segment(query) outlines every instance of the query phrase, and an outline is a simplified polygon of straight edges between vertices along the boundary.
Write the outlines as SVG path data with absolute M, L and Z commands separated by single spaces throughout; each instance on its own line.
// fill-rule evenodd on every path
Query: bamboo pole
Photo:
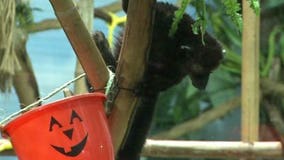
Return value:
M 253 11 L 250 7 L 247 0 L 243 0 L 243 23 L 242 46 L 242 124 L 242 141 L 250 143 L 253 143 L 258 140 L 259 124 L 259 93 L 260 95 L 259 88 L 259 18 Z
M 93 17 L 94 11 L 93 7 L 94 1 L 92 0 L 80 0 L 76 2 L 79 9 L 79 13 L 89 33 L 92 33 L 93 27 Z M 86 78 L 82 78 L 74 83 L 74 94 L 78 94 L 87 93 L 88 91 L 88 89 L 86 83 Z M 84 73 L 84 68 L 83 70 L 82 66 L 78 60 L 77 58 L 76 62 L 75 73 L 74 72 L 75 76 L 76 77 Z
M 142 79 L 144 73 L 146 61 L 146 55 L 150 48 L 153 23 L 153 6 L 156 0 L 130 0 L 129 2 L 127 14 L 127 22 L 124 35 L 122 47 L 120 52 L 119 63 L 116 72 L 118 91 L 114 96 L 115 98 L 112 105 L 113 108 L 109 117 L 110 132 L 113 139 L 114 150 L 116 154 L 120 147 L 127 132 L 128 127 L 131 122 L 131 117 L 134 112 L 136 104 L 138 103 L 139 99 L 133 91 L 137 85 Z
M 143 149 L 142 156 L 156 157 L 174 158 L 190 158 L 195 157 L 202 158 L 200 157 L 207 158 L 266 158 L 278 158 L 282 156 L 281 146 L 280 142 L 255 142 L 251 143 L 241 142 L 234 142 L 212 141 L 180 141 L 158 140 L 152 140 L 148 139 L 145 144 Z
M 99 90 L 104 89 L 109 77 L 109 74 L 106 65 L 103 60 L 101 55 L 96 45 L 92 39 L 91 35 L 86 28 L 72 0 L 50 0 L 56 15 L 70 42 L 83 68 L 86 73 L 91 84 L 94 88 Z

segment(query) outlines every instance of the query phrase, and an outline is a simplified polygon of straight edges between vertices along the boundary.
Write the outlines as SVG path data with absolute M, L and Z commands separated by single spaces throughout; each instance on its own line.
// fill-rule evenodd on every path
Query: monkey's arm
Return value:
M 129 0 L 122 0 L 122 7 L 125 12 L 126 13 L 127 13 L 128 3 Z
M 108 41 L 102 32 L 98 31 L 96 31 L 93 35 L 93 39 L 94 39 L 97 46 L 101 53 L 104 60 L 106 64 L 112 72 L 115 72 L 116 64 L 117 66 L 116 61 L 111 51 Z

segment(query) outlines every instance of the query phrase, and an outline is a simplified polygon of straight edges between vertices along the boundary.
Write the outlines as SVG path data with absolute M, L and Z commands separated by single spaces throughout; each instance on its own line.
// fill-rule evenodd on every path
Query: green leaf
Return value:
M 250 6 L 254 11 L 256 15 L 259 15 L 260 13 L 260 5 L 259 0 L 246 0 L 249 2 Z
M 225 6 L 226 14 L 230 17 L 233 22 L 237 27 L 240 31 L 242 31 L 242 27 L 243 23 L 241 14 L 238 13 L 242 10 L 241 9 L 240 4 L 236 1 L 238 0 L 222 0 L 223 5 Z
M 261 76 L 264 77 L 268 76 L 268 74 L 272 65 L 274 56 L 275 54 L 276 38 L 277 34 L 281 33 L 283 30 L 283 26 L 276 26 L 270 34 L 269 37 L 268 44 L 269 42 L 268 51 L 268 55 L 266 63 L 264 67 L 261 71 Z
M 175 16 L 173 20 L 173 22 L 170 29 L 169 33 L 169 37 L 173 37 L 176 32 L 178 28 L 178 25 L 181 20 L 182 19 L 185 12 L 187 6 L 190 2 L 190 0 L 182 0 L 181 6 L 176 12 L 175 10 L 175 14 L 174 12 Z
M 206 5 L 205 0 L 195 0 L 194 3 L 194 4 L 196 8 L 197 14 L 197 18 L 195 22 L 192 26 L 193 33 L 197 34 L 201 33 L 201 36 L 203 45 L 205 45 L 204 39 L 204 35 L 206 31 Z

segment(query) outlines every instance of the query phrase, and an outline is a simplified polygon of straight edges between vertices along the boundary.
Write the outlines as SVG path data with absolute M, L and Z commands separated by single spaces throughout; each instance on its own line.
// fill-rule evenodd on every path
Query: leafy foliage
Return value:
M 25 3 L 18 3 L 16 7 L 16 16 L 17 26 L 24 27 L 25 27 L 33 23 L 33 18 L 32 9 L 29 4 Z
M 249 3 L 251 8 L 254 10 L 255 14 L 259 15 L 260 13 L 260 5 L 259 0 L 247 0 Z
M 201 33 L 202 42 L 204 43 L 203 37 L 206 31 L 206 5 L 205 0 L 194 0 L 193 3 L 193 4 L 196 8 L 197 12 L 197 17 L 195 22 L 192 26 L 193 33 L 197 34 Z M 178 27 L 178 25 L 184 14 L 187 6 L 188 6 L 191 1 L 192 0 L 182 0 L 181 5 L 181 7 L 175 12 L 175 16 L 170 30 L 169 32 L 169 36 L 172 37 L 175 33 Z
M 184 14 L 187 6 L 190 2 L 190 0 L 183 0 L 181 4 L 181 6 L 179 10 L 175 11 L 175 16 L 173 20 L 173 22 L 171 26 L 171 28 L 169 32 L 169 36 L 172 37 L 173 37 L 178 28 L 178 25 Z
M 206 31 L 206 5 L 205 0 L 195 0 L 194 3 L 195 8 L 196 6 L 197 17 L 196 21 L 192 26 L 193 31 L 196 35 L 197 34 L 200 32 L 202 37 L 201 36 L 202 40 L 202 43 L 205 44 L 204 41 L 203 37 Z
M 179 84 L 170 88 L 167 90 L 161 93 L 158 100 L 156 105 L 158 106 L 157 108 L 154 125 L 155 125 L 154 130 L 151 132 L 156 133 L 163 130 L 167 128 L 168 129 L 174 125 L 196 117 L 200 114 L 200 100 L 205 98 L 207 96 L 203 94 L 202 94 L 190 84 L 190 79 L 187 77 Z
M 239 13 L 241 10 L 240 4 L 236 1 L 238 0 L 222 0 L 223 5 L 224 4 L 226 12 L 227 15 L 230 16 L 230 17 L 233 22 L 237 27 L 240 30 L 242 30 L 242 24 L 243 26 L 242 17 L 240 13 Z
M 192 26 L 193 33 L 197 34 L 201 33 L 202 42 L 204 43 L 203 37 L 206 30 L 207 24 L 206 15 L 207 13 L 206 8 L 206 4 L 205 0 L 194 0 L 192 4 L 196 9 L 196 13 L 197 15 L 195 23 Z M 242 29 L 242 17 L 240 13 L 241 12 L 241 8 L 239 3 L 235 0 L 222 0 L 222 2 L 225 7 L 226 14 L 230 17 L 237 28 L 241 31 Z M 181 7 L 175 13 L 175 17 L 172 24 L 171 28 L 169 32 L 169 36 L 173 36 L 175 33 L 177 29 L 179 23 L 185 12 L 186 7 L 190 4 L 191 0 L 182 0 L 181 5 Z M 259 12 L 259 6 L 257 2 L 259 2 L 256 0 L 251 0 L 251 5 L 256 10 L 254 11 Z
M 262 68 L 261 72 L 261 76 L 263 77 L 267 77 L 270 70 L 273 64 L 273 61 L 275 54 L 277 42 L 276 37 L 278 34 L 282 33 L 282 32 L 284 28 L 283 26 L 276 26 L 270 34 L 269 36 L 268 43 L 269 44 L 268 49 L 268 55 L 266 59 L 266 62 Z M 280 46 L 282 42 L 282 51 L 283 49 L 283 35 L 281 37 L 280 44 Z M 281 56 L 283 57 L 283 52 Z

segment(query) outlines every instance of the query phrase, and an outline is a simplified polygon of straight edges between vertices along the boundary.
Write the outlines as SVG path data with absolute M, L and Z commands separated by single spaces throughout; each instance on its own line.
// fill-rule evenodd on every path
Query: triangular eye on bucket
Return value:
M 50 124 L 49 130 L 50 132 L 53 131 L 53 127 L 54 125 L 58 125 L 59 129 L 60 128 L 63 126 L 52 116 L 51 115 Z
M 74 119 L 77 118 L 81 123 L 82 120 L 78 114 L 73 110 L 72 110 L 70 122 L 70 124 L 73 124 Z

